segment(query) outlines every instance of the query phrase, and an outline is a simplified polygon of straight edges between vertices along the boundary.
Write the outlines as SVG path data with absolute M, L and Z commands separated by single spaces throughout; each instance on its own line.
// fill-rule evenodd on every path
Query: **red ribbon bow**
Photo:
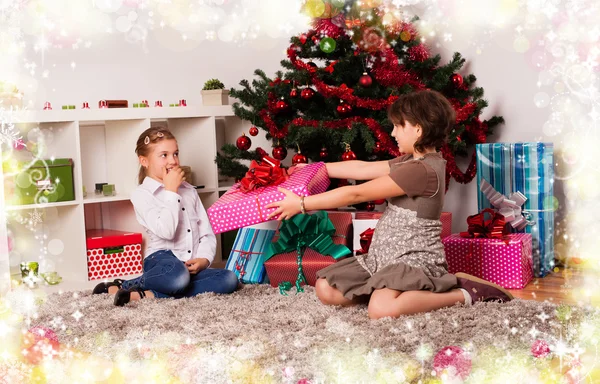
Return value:
M 372 239 L 375 229 L 371 228 L 366 229 L 368 230 L 363 231 L 360 235 L 360 241 L 361 249 L 356 252 L 356 255 L 360 255 L 368 253 L 372 240 Z
M 483 210 L 480 213 L 467 217 L 468 231 L 459 233 L 461 237 L 470 238 L 491 238 L 504 239 L 509 232 L 505 224 L 506 224 L 504 216 L 493 209 L 488 208 Z M 485 216 L 487 212 L 491 217 L 490 219 L 486 220 Z
M 244 177 L 240 182 L 240 189 L 244 192 L 249 192 L 261 187 L 278 185 L 284 182 L 288 177 L 286 170 L 280 166 L 280 161 L 265 155 L 260 164 L 254 160 L 251 163 L 248 171 Z
M 337 60 L 329 64 L 324 70 L 331 74 L 332 73 L 334 72 L 334 68 L 335 64 L 337 64 L 338 61 Z
M 359 19 L 346 19 L 345 22 L 347 28 L 350 29 L 355 27 L 359 27 L 362 25 L 362 21 Z

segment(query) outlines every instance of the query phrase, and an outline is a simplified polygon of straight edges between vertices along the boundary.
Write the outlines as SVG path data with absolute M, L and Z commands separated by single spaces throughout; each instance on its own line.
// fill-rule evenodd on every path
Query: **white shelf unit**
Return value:
M 193 184 L 205 186 L 197 191 L 206 209 L 234 183 L 231 179 L 221 180 L 214 160 L 218 149 L 225 142 L 233 143 L 241 133 L 248 130 L 250 123 L 242 121 L 234 115 L 231 106 L 212 107 L 176 107 L 162 108 L 83 110 L 27 111 L 18 116 L 16 125 L 24 138 L 31 129 L 37 127 L 53 138 L 48 144 L 44 158 L 73 158 L 75 201 L 16 206 L 7 206 L 9 226 L 15 240 L 13 250 L 8 256 L 11 274 L 18 273 L 18 262 L 23 261 L 40 261 L 40 273 L 55 270 L 64 280 L 56 286 L 39 285 L 47 292 L 88 289 L 97 284 L 98 280 L 88 281 L 85 230 L 100 228 L 146 233 L 136 220 L 134 211 L 129 199 L 131 192 L 137 187 L 138 159 L 134 152 L 138 136 L 150 126 L 161 125 L 168 127 L 178 140 L 181 164 L 192 167 Z M 11 220 L 11 214 L 27 218 L 35 209 L 44 215 L 43 221 L 32 230 L 26 224 L 20 225 Z M 106 182 L 115 185 L 117 195 L 108 197 L 94 194 L 95 183 Z M 221 261 L 220 236 L 216 236 L 218 240 L 216 263 Z M 269 141 L 251 138 L 264 147 Z M 55 241 L 53 247 L 47 247 L 49 241 Z M 83 197 L 83 185 L 87 191 L 87 196 Z M 117 276 L 121 278 L 130 278 L 134 276 Z M 52 250 L 44 254 L 43 249 Z M 11 279 L 8 275 L 0 279 Z

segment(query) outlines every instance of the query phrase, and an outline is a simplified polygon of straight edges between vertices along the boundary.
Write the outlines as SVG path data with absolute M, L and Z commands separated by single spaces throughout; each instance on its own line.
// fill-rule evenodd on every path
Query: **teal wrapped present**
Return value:
M 270 244 L 275 234 L 276 230 L 249 228 L 248 227 L 239 229 L 226 265 L 226 269 L 233 271 L 236 275 L 240 282 L 248 284 L 259 284 L 268 282 L 267 276 L 262 258 L 264 253 Z
M 533 272 L 536 277 L 542 277 L 549 273 L 554 266 L 554 224 L 555 202 L 553 194 L 554 172 L 553 143 L 488 143 L 490 144 L 476 144 L 477 164 L 478 209 L 495 208 L 505 215 L 513 228 L 513 232 L 531 233 L 533 241 Z

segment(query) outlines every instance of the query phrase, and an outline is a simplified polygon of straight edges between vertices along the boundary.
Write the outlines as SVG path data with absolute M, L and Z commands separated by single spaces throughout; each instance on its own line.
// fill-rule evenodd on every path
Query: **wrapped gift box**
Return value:
M 464 238 L 457 234 L 453 234 L 443 239 L 449 273 L 464 272 L 497 284 L 505 288 L 513 288 L 520 289 L 525 287 L 532 280 L 532 235 L 523 233 L 509 234 L 508 242 L 501 239 L 477 238 Z
M 363 253 L 367 253 L 370 242 L 368 239 L 369 236 L 364 231 L 374 230 L 377 224 L 378 220 L 376 219 L 354 219 L 353 222 L 353 254 L 357 256 L 357 252 Z M 361 243 L 361 236 L 364 237 L 362 245 Z
M 286 196 L 276 189 L 280 187 L 290 190 L 299 195 L 307 196 L 324 192 L 329 185 L 329 179 L 324 162 L 310 164 L 293 173 L 286 181 L 278 185 L 259 188 L 253 191 L 247 192 L 242 191 L 239 183 L 235 185 L 212 205 L 207 211 L 213 230 L 215 234 L 267 221 L 267 216 L 275 210 L 274 208 L 267 209 L 266 205 L 272 202 L 281 200 Z
M 88 264 L 88 280 L 105 279 L 143 273 L 142 241 L 142 234 L 112 230 L 98 229 L 86 231 L 87 260 Z
M 268 275 L 269 281 L 272 286 L 277 287 L 279 283 L 288 281 L 293 284 L 297 278 L 298 274 L 297 251 L 279 254 L 272 257 L 264 263 Z M 308 285 L 314 286 L 316 282 L 316 272 L 336 262 L 334 258 L 330 256 L 320 254 L 316 251 L 306 247 L 302 257 L 302 266 L 306 280 Z M 351 239 L 352 223 L 352 214 L 344 212 L 328 212 L 328 217 L 334 225 L 336 230 L 332 238 L 334 243 L 349 246 L 349 239 Z M 275 242 L 279 239 L 277 233 L 272 241 Z
M 553 143 L 491 143 L 491 144 L 476 144 L 477 162 L 478 208 L 479 212 L 486 208 L 494 208 L 481 189 L 482 180 L 486 180 L 496 191 L 507 197 L 513 193 L 520 192 L 527 198 L 523 208 L 532 224 L 519 231 L 513 230 L 514 232 L 531 233 L 533 241 L 533 268 L 535 277 L 543 277 L 551 271 L 554 265 L 554 211 L 553 184 L 554 180 L 553 157 Z
M 8 164 L 4 164 L 4 174 L 15 176 L 7 176 L 5 181 L 7 185 L 5 192 L 5 197 L 7 205 L 22 205 L 37 204 L 49 202 L 58 202 L 75 200 L 74 184 L 73 179 L 73 159 L 63 158 L 56 159 L 38 160 L 32 163 L 20 162 L 16 164 L 17 170 L 11 169 L 7 169 Z
M 271 242 L 277 230 L 250 228 L 240 228 L 233 245 L 232 250 L 226 264 L 226 269 L 233 271 L 241 283 L 252 283 L 256 284 L 265 283 L 267 280 L 266 270 L 262 261 L 262 256 Z

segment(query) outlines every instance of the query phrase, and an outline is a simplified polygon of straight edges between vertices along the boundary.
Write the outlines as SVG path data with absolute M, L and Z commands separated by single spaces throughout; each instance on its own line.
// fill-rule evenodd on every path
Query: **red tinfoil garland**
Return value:
M 315 32 L 320 35 L 330 37 L 336 39 L 345 33 L 344 28 L 339 27 L 344 24 L 344 15 L 341 13 L 336 16 L 332 18 L 317 19 L 313 24 Z
M 476 104 L 474 103 L 468 103 L 463 106 L 457 105 L 453 105 L 456 112 L 456 118 L 455 123 L 458 124 L 465 121 L 466 119 L 472 115 L 476 108 Z
M 417 45 L 409 48 L 407 53 L 411 61 L 422 62 L 429 58 L 429 53 L 426 47 L 421 44 Z

